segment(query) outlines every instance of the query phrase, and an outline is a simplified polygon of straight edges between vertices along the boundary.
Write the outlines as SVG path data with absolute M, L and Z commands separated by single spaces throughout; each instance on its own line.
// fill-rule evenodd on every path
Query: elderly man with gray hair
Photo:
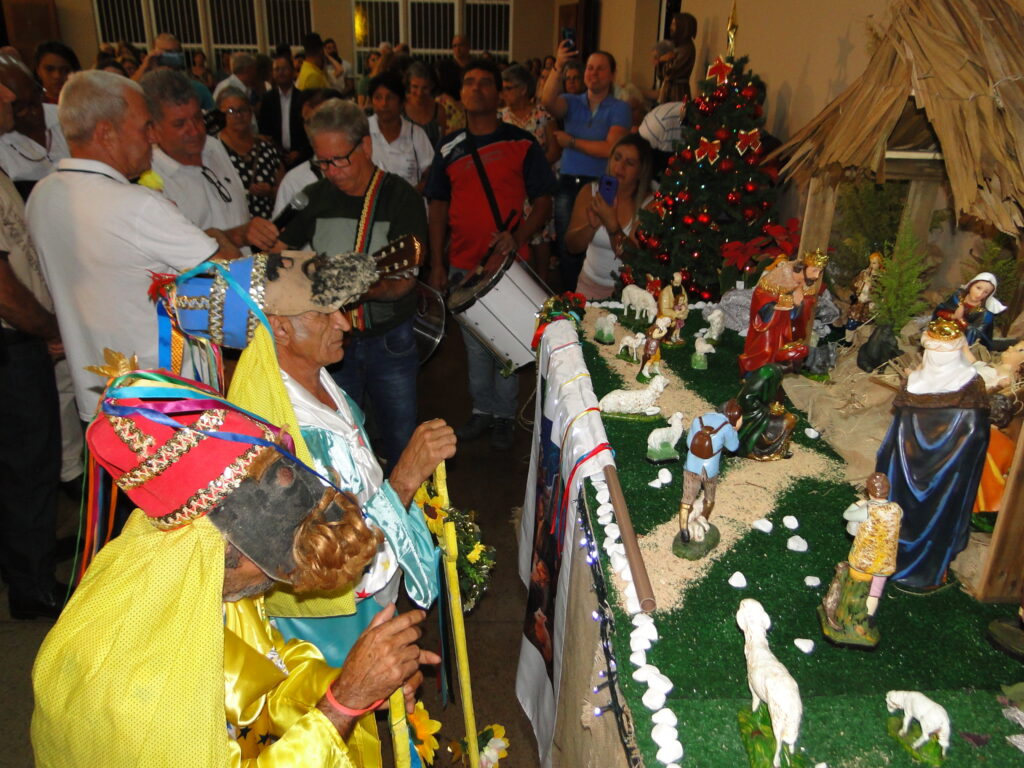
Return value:
M 229 86 L 233 86 L 243 92 L 251 102 L 255 93 L 258 95 L 262 85 L 259 81 L 259 75 L 255 56 L 246 52 L 235 52 L 230 57 L 231 74 L 217 85 L 213 93 L 213 100 L 217 101 L 220 93 Z
M 405 235 L 414 235 L 424 244 L 427 240 L 427 220 L 421 196 L 400 177 L 373 166 L 372 145 L 367 117 L 355 103 L 334 99 L 324 102 L 306 123 L 314 153 L 314 161 L 325 177 L 305 189 L 310 202 L 284 229 L 279 238 L 283 248 L 313 250 L 327 253 L 372 252 Z M 379 282 L 350 314 L 353 338 L 339 367 L 331 372 L 335 380 L 362 409 L 369 404 L 380 432 L 382 453 L 389 467 L 394 467 L 416 428 L 416 386 L 418 355 L 412 322 L 416 309 L 415 278 Z
M 37 185 L 28 201 L 27 219 L 53 299 L 74 383 L 80 418 L 87 423 L 94 416 L 103 381 L 84 367 L 103 363 L 105 347 L 138 357 L 140 369 L 160 366 L 157 317 L 147 293 L 153 273 L 184 271 L 213 256 L 232 257 L 238 252 L 226 239 L 223 245 L 192 224 L 164 195 L 131 182 L 150 168 L 154 135 L 150 110 L 141 87 L 134 81 L 103 71 L 91 70 L 73 74 L 62 93 L 58 115 L 72 155 L 60 161 L 57 170 Z

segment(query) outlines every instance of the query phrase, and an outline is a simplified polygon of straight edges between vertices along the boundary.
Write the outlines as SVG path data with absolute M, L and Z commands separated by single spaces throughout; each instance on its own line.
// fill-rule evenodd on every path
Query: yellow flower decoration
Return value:
M 433 765 L 435 752 L 438 748 L 439 744 L 434 735 L 441 729 L 441 723 L 431 719 L 428 712 L 421 701 L 417 701 L 414 712 L 407 717 L 411 730 L 411 737 L 422 762 L 427 765 Z
M 477 542 L 473 549 L 467 554 L 467 559 L 470 563 L 474 563 L 478 562 L 482 553 L 484 552 L 485 548 L 483 544 L 479 542 Z
M 505 730 L 503 726 L 498 724 L 492 724 L 481 734 L 486 736 L 487 731 L 491 731 L 491 736 L 481 750 L 480 755 L 480 768 L 497 768 L 499 760 L 508 756 L 509 743 L 505 736 Z
M 147 170 L 138 178 L 138 184 L 156 191 L 163 191 L 164 187 L 164 181 L 154 170 Z

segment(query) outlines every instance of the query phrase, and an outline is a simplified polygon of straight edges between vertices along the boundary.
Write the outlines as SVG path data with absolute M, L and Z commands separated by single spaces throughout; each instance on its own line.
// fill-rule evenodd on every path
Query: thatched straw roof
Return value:
M 886 149 L 905 142 L 907 134 L 934 135 L 940 144 L 956 210 L 979 218 L 1016 237 L 1024 226 L 1024 0 L 893 0 L 889 22 L 863 75 L 775 154 L 788 159 L 782 173 L 802 183 L 817 175 L 859 172 L 884 181 Z M 922 112 L 932 131 L 907 130 Z

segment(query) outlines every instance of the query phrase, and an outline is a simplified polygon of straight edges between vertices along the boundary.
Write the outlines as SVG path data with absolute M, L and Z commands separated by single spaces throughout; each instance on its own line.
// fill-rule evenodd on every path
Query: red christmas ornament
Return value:
M 684 268 L 679 270 L 681 279 L 684 283 L 690 280 L 690 271 Z
M 666 252 L 660 252 L 656 254 L 656 260 L 663 264 L 667 264 L 669 261 L 669 254 Z
M 719 86 L 724 85 L 733 69 L 733 66 L 724 61 L 719 55 L 707 71 L 707 79 L 715 78 Z
M 687 214 L 682 217 L 682 223 L 688 227 L 692 227 L 696 219 L 691 215 Z
M 683 203 L 688 203 L 691 199 L 691 194 L 686 190 L 682 190 L 676 194 L 675 199 Z
M 733 161 L 728 158 L 723 158 L 719 165 L 719 171 L 724 174 L 729 173 L 733 171 L 735 167 Z
M 668 159 L 667 164 L 668 168 L 675 168 L 677 161 L 677 155 L 673 155 Z
M 741 200 L 741 194 L 736 190 L 732 190 L 726 195 L 727 201 L 731 204 L 738 204 Z
M 768 200 L 765 200 L 761 201 L 760 206 L 763 210 L 767 210 L 770 208 L 770 204 Z
M 703 101 L 698 107 L 699 111 L 704 114 L 709 114 L 713 112 L 714 107 L 707 101 Z
M 688 148 L 682 150 L 678 153 L 678 157 L 685 162 L 691 162 L 694 157 L 694 151 Z
M 753 100 L 757 95 L 757 90 L 753 85 L 748 85 L 739 92 L 743 97 L 748 100 Z
M 745 208 L 743 211 L 743 216 L 748 220 L 754 219 L 757 215 L 757 211 L 753 208 Z
M 649 278 L 644 287 L 656 300 L 659 298 L 662 286 L 662 282 L 660 278 Z M 661 260 L 662 254 L 659 254 L 657 258 Z M 667 257 L 669 254 L 663 254 Z
M 724 87 L 719 87 L 714 90 L 712 94 L 714 98 L 720 101 L 725 100 L 728 96 L 728 90 Z
M 715 132 L 715 137 L 720 140 L 724 141 L 730 138 L 731 134 L 729 130 L 723 127 L 719 127 Z
M 634 284 L 635 280 L 632 274 L 631 267 L 625 265 L 620 272 L 620 277 L 622 281 L 623 285 L 627 285 Z
M 706 225 L 710 223 L 711 219 L 710 215 L 706 212 L 700 212 L 697 217 L 697 221 L 701 224 Z
M 748 193 L 752 194 L 758 191 L 759 188 L 757 184 L 751 181 L 744 184 L 744 190 Z
M 711 297 L 711 293 L 705 290 L 700 292 L 700 295 L 701 299 L 705 300 L 709 300 Z
M 651 237 L 648 242 L 648 247 L 653 250 L 657 250 L 662 247 L 662 243 L 660 239 L 655 237 Z

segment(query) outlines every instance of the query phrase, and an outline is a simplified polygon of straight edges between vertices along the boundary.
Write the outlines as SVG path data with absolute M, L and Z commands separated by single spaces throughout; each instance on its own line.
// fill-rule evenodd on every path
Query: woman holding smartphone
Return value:
M 582 187 L 576 197 L 569 226 L 565 238 L 567 247 L 573 252 L 587 251 L 575 289 L 589 300 L 605 299 L 612 294 L 620 267 L 626 240 L 631 237 L 639 212 L 647 203 L 651 195 L 652 161 L 651 147 L 645 139 L 636 134 L 627 134 L 613 145 L 605 174 L 598 180 Z

